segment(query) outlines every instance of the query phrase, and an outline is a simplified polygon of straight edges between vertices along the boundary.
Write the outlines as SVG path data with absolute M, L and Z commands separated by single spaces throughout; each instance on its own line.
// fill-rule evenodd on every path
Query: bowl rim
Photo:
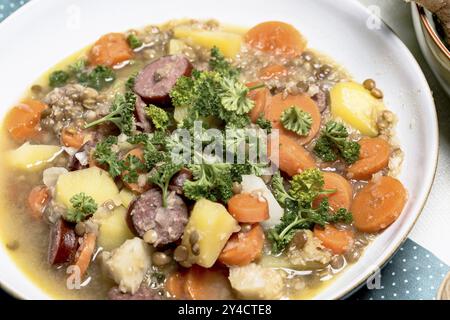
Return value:
M 432 156 L 431 180 L 426 192 L 426 194 L 413 222 L 412 222 L 404 236 L 398 239 L 395 245 L 389 253 L 382 260 L 378 261 L 376 267 L 382 269 L 399 249 L 404 242 L 408 237 L 411 231 L 417 222 L 422 213 L 431 192 L 433 183 L 437 173 L 438 155 L 439 146 L 438 121 L 434 100 L 431 101 L 433 108 L 432 115 L 435 120 L 436 127 L 435 125 L 436 148 Z M 418 76 L 422 78 L 428 86 L 424 87 L 424 88 L 432 98 L 431 90 L 421 68 L 412 53 L 400 39 L 394 30 L 381 19 L 383 26 L 390 30 L 395 37 L 399 45 L 411 56 L 417 67 L 421 72 Z M 0 29 L 6 25 L 12 23 L 12 19 L 22 14 L 25 9 L 29 9 L 35 5 L 37 6 L 43 0 L 34 0 L 26 3 L 0 23 Z M 361 288 L 370 276 L 370 273 L 365 278 L 351 286 L 349 286 L 334 296 L 334 299 L 344 299 L 352 295 L 357 290 Z M 24 295 L 8 284 L 0 282 L 0 287 L 16 298 L 21 299 L 25 299 Z M 349 0 L 353 4 L 369 14 L 369 9 L 357 0 Z M 53 299 L 54 297 L 43 291 L 44 299 Z M 37 288 L 41 288 L 30 279 L 29 279 Z M 432 31 L 433 29 L 428 20 L 427 21 Z M 439 37 L 434 33 L 438 39 L 443 44 Z
M 416 7 L 418 11 L 421 22 L 424 27 L 431 38 L 440 50 L 446 57 L 450 62 L 450 51 L 444 43 L 431 24 L 426 14 L 425 8 L 416 3 Z

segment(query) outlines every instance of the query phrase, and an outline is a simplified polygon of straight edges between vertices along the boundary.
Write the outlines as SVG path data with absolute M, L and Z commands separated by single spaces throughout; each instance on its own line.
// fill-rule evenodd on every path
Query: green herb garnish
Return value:
M 360 150 L 360 146 L 357 142 L 351 141 L 348 138 L 349 134 L 345 126 L 341 123 L 333 121 L 329 121 L 322 132 L 320 138 L 318 139 L 314 148 L 314 152 L 322 161 L 331 162 L 336 161 L 339 155 L 347 164 L 352 164 L 359 159 Z
M 104 140 L 98 143 L 93 154 L 95 160 L 98 164 L 107 166 L 109 174 L 114 178 L 120 175 L 122 171 L 122 164 L 118 157 L 118 152 L 115 150 L 113 150 L 113 146 L 117 146 L 118 141 L 116 136 L 109 136 Z
M 68 73 L 65 71 L 61 70 L 57 70 L 57 71 L 52 72 L 49 77 L 49 85 L 54 88 L 57 87 L 61 87 L 67 84 L 68 81 L 70 77 L 69 73 Z
M 96 212 L 98 207 L 93 198 L 89 196 L 84 193 L 80 193 L 73 196 L 70 200 L 73 208 L 69 208 L 65 217 L 67 221 L 71 222 L 76 223 L 83 221 Z
M 284 111 L 281 115 L 281 122 L 284 128 L 288 130 L 292 131 L 302 136 L 307 136 L 310 132 L 313 120 L 311 114 L 302 110 L 296 106 L 292 106 Z
M 134 127 L 134 112 L 135 108 L 136 98 L 135 94 L 130 91 L 126 91 L 125 95 L 119 94 L 116 95 L 114 102 L 111 108 L 111 112 L 103 118 L 97 120 L 90 123 L 85 126 L 86 129 L 96 126 L 105 122 L 112 122 L 120 129 L 122 133 L 129 135 L 133 131 Z
M 284 209 L 284 213 L 281 219 L 281 223 L 276 226 L 269 231 L 268 237 L 272 244 L 272 249 L 274 253 L 279 253 L 289 244 L 298 230 L 305 229 L 310 229 L 316 224 L 323 226 L 329 223 L 343 222 L 348 223 L 352 221 L 352 214 L 342 207 L 336 212 L 331 211 L 327 197 L 323 199 L 318 207 L 313 207 L 313 202 L 319 195 L 332 193 L 336 190 L 323 190 L 323 175 L 319 169 L 309 169 L 294 177 L 290 183 L 290 188 L 287 192 L 283 183 L 283 179 L 279 173 L 275 174 L 272 180 L 272 189 L 275 197 L 280 204 Z
M 83 85 L 96 89 L 96 90 L 100 90 L 114 82 L 116 78 L 114 71 L 110 68 L 102 65 L 97 65 L 92 71 L 88 72 L 82 72 L 78 73 L 76 77 L 78 82 Z
M 127 39 L 129 45 L 132 49 L 136 49 L 141 47 L 143 44 L 143 42 L 135 35 L 134 34 L 130 34 Z
M 162 192 L 162 196 L 163 206 L 167 207 L 168 188 L 170 181 L 174 175 L 182 169 L 182 164 L 177 164 L 171 163 L 168 158 L 167 161 L 155 167 L 150 174 L 149 181 L 154 184 L 160 187 Z
M 151 120 L 156 128 L 156 129 L 161 130 L 166 130 L 169 124 L 169 117 L 166 111 L 152 104 L 145 108 L 146 115 L 151 119 Z
M 262 84 L 249 88 L 238 80 L 239 71 L 231 66 L 223 57 L 216 47 L 211 50 L 211 56 L 210 65 L 211 71 L 200 71 L 194 70 L 191 78 L 187 77 L 181 77 L 169 94 L 175 107 L 189 107 L 187 116 L 183 123 L 184 127 L 188 128 L 192 127 L 193 122 L 197 120 L 201 120 L 209 117 L 213 117 L 222 121 L 229 127 L 242 128 L 249 124 L 250 120 L 247 114 L 254 106 L 254 102 L 247 96 L 249 91 L 265 86 Z

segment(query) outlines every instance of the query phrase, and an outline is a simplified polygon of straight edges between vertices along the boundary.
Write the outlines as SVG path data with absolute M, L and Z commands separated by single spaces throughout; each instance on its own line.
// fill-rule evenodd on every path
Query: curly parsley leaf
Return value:
M 284 111 L 281 115 L 281 122 L 284 128 L 291 131 L 295 132 L 299 135 L 304 136 L 308 135 L 311 129 L 312 124 L 313 120 L 311 114 L 302 110 L 296 106 L 292 106 Z
M 131 34 L 127 37 L 127 41 L 131 49 L 135 49 L 140 48 L 143 44 L 143 43 L 136 35 L 132 34 Z
M 108 121 L 113 123 L 120 129 L 122 133 L 130 135 L 134 128 L 134 111 L 136 102 L 136 98 L 135 94 L 130 91 L 126 91 L 125 95 L 117 94 L 114 101 L 109 114 L 102 118 L 97 120 L 90 123 L 85 126 L 86 129 L 100 124 Z
M 272 244 L 272 249 L 274 253 L 279 253 L 288 245 L 295 235 L 298 230 L 305 229 L 310 229 L 317 225 L 324 226 L 329 223 L 344 222 L 349 224 L 352 220 L 352 214 L 343 208 L 334 213 L 330 207 L 328 198 L 324 198 L 318 207 L 313 206 L 313 201 L 320 195 L 335 192 L 335 190 L 323 190 L 324 183 L 322 171 L 315 169 L 309 169 L 300 174 L 295 176 L 290 183 L 290 189 L 286 190 L 282 178 L 279 173 L 275 174 L 272 180 L 272 190 L 275 197 L 280 204 L 284 209 L 284 213 L 279 224 L 272 228 L 269 232 L 268 237 Z
M 215 45 L 211 50 L 211 57 L 209 63 L 210 69 L 222 75 L 227 77 L 234 78 L 238 76 L 240 71 L 236 69 L 231 66 L 231 65 L 225 58 L 218 48 Z
M 150 118 L 154 125 L 156 129 L 161 130 L 166 130 L 169 124 L 169 117 L 166 111 L 152 104 L 149 105 L 149 106 L 145 108 L 146 115 Z
M 168 188 L 170 181 L 174 175 L 182 169 L 182 164 L 175 164 L 168 161 L 156 166 L 150 173 L 149 181 L 156 185 L 160 187 L 162 193 L 163 207 L 167 207 Z
M 308 205 L 312 203 L 319 195 L 323 193 L 324 180 L 322 172 L 318 169 L 307 169 L 301 173 L 294 176 L 290 183 L 291 187 L 289 193 L 293 198 L 297 199 L 300 203 L 304 205 Z
M 204 198 L 214 201 L 222 201 L 226 203 L 233 195 L 232 188 L 233 181 L 232 180 L 232 165 L 227 163 L 204 163 L 200 164 L 194 164 L 189 167 L 193 174 L 193 181 L 185 181 L 183 188 L 186 197 L 193 200 L 197 200 Z
M 83 221 L 96 212 L 98 207 L 93 198 L 89 196 L 84 193 L 80 193 L 73 196 L 70 200 L 73 208 L 69 208 L 66 214 L 65 219 L 70 222 L 77 223 Z
M 202 120 L 212 117 L 222 121 L 229 127 L 242 128 L 250 124 L 250 120 L 247 114 L 253 107 L 254 103 L 248 96 L 248 92 L 262 87 L 263 84 L 248 88 L 238 80 L 239 71 L 233 68 L 224 58 L 216 48 L 211 49 L 210 71 L 202 71 L 194 70 L 191 78 L 185 77 L 178 79 L 176 84 L 169 94 L 175 107 L 184 107 L 188 106 L 187 115 L 183 122 L 183 127 L 190 128 L 196 120 Z
M 360 151 L 360 145 L 356 142 L 352 141 L 348 139 L 349 135 L 345 126 L 341 123 L 334 121 L 329 121 L 322 132 L 314 148 L 314 152 L 318 157 L 327 162 L 335 161 L 339 155 L 347 164 L 352 164 L 359 159 Z
M 109 174 L 114 178 L 120 175 L 122 170 L 122 166 L 121 162 L 118 157 L 118 153 L 116 149 L 118 149 L 117 144 L 117 137 L 113 136 L 109 136 L 104 140 L 98 143 L 93 154 L 95 160 L 98 164 L 107 166 Z
M 65 85 L 68 81 L 70 77 L 70 74 L 67 72 L 62 70 L 58 70 L 53 72 L 52 72 L 49 77 L 49 85 L 54 88 L 57 87 L 61 87 Z
M 127 183 L 137 183 L 138 179 L 140 173 L 144 171 L 145 167 L 144 162 L 136 156 L 134 155 L 128 155 L 126 158 L 121 161 L 122 179 Z
M 111 68 L 101 65 L 97 65 L 92 71 L 88 72 L 84 71 L 79 73 L 76 75 L 77 81 L 81 84 L 95 89 L 100 90 L 114 82 L 116 78 L 115 72 Z
M 254 106 L 254 102 L 247 97 L 249 91 L 247 86 L 233 78 L 224 77 L 221 81 L 222 91 L 220 95 L 221 97 L 221 102 L 223 106 L 226 110 L 234 112 L 239 115 L 247 114 Z
M 263 115 L 261 114 L 258 118 L 256 122 L 257 125 L 262 129 L 267 131 L 267 134 L 271 134 L 272 128 L 272 124 L 269 120 L 265 119 Z

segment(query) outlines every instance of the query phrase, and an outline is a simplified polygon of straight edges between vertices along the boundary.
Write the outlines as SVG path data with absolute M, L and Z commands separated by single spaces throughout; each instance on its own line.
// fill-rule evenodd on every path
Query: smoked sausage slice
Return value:
M 62 219 L 59 219 L 51 228 L 50 232 L 49 247 L 48 255 L 49 263 L 53 265 L 62 264 L 62 263 L 71 262 L 77 250 L 78 244 L 77 238 L 75 234 L 74 228 L 68 223 Z
M 188 211 L 184 202 L 180 196 L 173 192 L 168 196 L 167 207 L 163 207 L 162 200 L 162 194 L 160 190 L 154 188 L 142 194 L 130 205 L 128 213 L 132 228 L 138 236 L 143 237 L 148 231 L 155 231 L 155 236 L 152 242 L 154 247 L 171 243 L 177 240 L 182 236 L 185 227 L 188 221 Z
M 189 60 L 183 55 L 170 55 L 159 58 L 148 65 L 136 76 L 134 90 L 142 99 L 146 103 L 152 103 L 160 105 L 166 105 L 170 104 L 170 99 L 169 94 L 178 79 L 182 76 L 190 76 L 193 68 Z

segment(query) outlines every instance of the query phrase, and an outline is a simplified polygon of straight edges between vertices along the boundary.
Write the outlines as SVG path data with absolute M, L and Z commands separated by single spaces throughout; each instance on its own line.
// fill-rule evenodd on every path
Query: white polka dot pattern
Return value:
M 366 285 L 349 299 L 374 300 L 380 300 L 385 299 L 396 300 L 410 299 L 425 300 L 431 300 L 436 298 L 437 292 L 440 285 L 450 268 L 425 249 L 408 239 L 382 271 L 380 281 L 379 289 L 368 289 Z
M 4 20 L 7 17 L 13 12 L 29 1 L 30 0 L 0 0 L 0 22 Z

